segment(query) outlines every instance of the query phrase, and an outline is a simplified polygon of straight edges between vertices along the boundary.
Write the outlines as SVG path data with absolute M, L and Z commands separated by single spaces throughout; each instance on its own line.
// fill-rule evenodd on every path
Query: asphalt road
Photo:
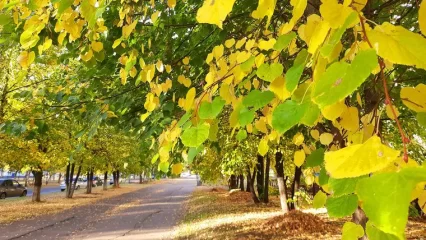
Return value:
M 60 192 L 60 186 L 42 186 L 41 191 L 41 193 L 42 195 L 51 193 Z M 32 196 L 33 192 L 33 188 L 32 187 L 28 187 L 27 190 L 27 196 Z
M 24 220 L 15 222 L 9 225 L 0 225 L 0 240 L 9 240 L 14 239 L 27 240 L 70 239 L 79 239 L 102 240 L 111 239 L 128 240 L 133 239 L 141 240 L 170 239 L 172 235 L 174 227 L 182 215 L 182 204 L 194 189 L 197 183 L 194 177 L 171 180 L 166 180 L 139 190 L 96 202 L 95 204 L 79 207 L 57 214 L 41 217 L 31 220 Z

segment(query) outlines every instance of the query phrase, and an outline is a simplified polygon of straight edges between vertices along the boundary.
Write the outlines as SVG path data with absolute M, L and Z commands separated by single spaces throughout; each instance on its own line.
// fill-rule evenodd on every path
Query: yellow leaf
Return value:
M 387 60 L 392 63 L 412 66 L 416 66 L 418 68 L 426 69 L 426 48 L 426 38 L 419 34 L 414 33 L 400 26 L 395 26 L 387 22 L 386 22 L 381 25 L 376 26 L 373 30 L 367 32 L 367 35 L 371 43 L 377 52 L 379 56 Z M 389 51 L 390 48 L 393 51 Z
M 259 0 L 258 5 L 256 10 L 252 12 L 252 17 L 256 19 L 263 19 L 266 15 L 268 19 L 267 22 L 267 26 L 269 25 L 271 18 L 274 12 L 277 0 Z
M 287 89 L 285 86 L 285 80 L 284 76 L 280 75 L 269 85 L 269 89 L 282 101 L 290 97 L 291 95 L 291 94 Z
M 189 57 L 185 57 L 182 61 L 182 62 L 184 65 L 188 65 L 189 63 Z
M 35 55 L 34 51 L 32 51 L 29 53 L 26 51 L 22 51 L 24 52 L 21 52 L 17 59 L 18 63 L 20 64 L 23 69 L 27 69 L 34 61 L 35 59 Z
M 403 102 L 408 108 L 417 112 L 426 112 L 426 85 L 424 84 L 420 84 L 415 87 L 416 88 L 409 87 L 405 87 L 401 89 L 400 95 L 401 99 Z
M 146 112 L 146 113 L 141 115 L 140 118 L 141 122 L 143 122 L 147 119 L 145 118 L 149 118 L 147 117 L 152 113 L 150 112 Z
M 329 144 L 333 142 L 333 140 L 334 136 L 332 134 L 328 133 L 324 133 L 320 135 L 320 140 L 321 144 L 328 146 Z
M 196 19 L 199 23 L 205 23 L 214 24 L 218 26 L 218 27 L 222 29 L 222 24 L 224 20 L 225 20 L 227 16 L 232 10 L 235 0 L 205 0 L 202 7 L 198 9 Z
M 173 70 L 172 69 L 171 65 L 166 65 L 166 72 L 169 73 Z
M 48 38 L 49 39 L 46 39 L 43 45 L 43 50 L 46 50 L 50 48 L 52 44 L 52 39 Z
M 222 45 L 217 45 L 219 46 L 215 46 L 213 49 L 213 52 L 212 52 L 215 59 L 217 60 L 223 56 L 224 50 L 224 46 Z
M 259 144 L 258 147 L 258 153 L 263 156 L 267 155 L 266 154 L 269 150 L 268 140 L 266 139 L 262 139 Z
M 160 15 L 161 11 L 158 11 L 154 12 L 151 16 L 151 21 L 155 24 L 158 19 L 159 15 Z
M 360 106 L 362 107 L 363 106 L 361 96 L 359 92 L 358 91 L 356 98 L 359 105 Z
M 87 62 L 88 61 L 93 57 L 93 52 L 90 48 L 88 52 L 87 52 L 83 55 L 81 55 L 81 59 Z
M 425 213 L 426 215 L 426 190 L 424 190 L 424 187 L 425 183 L 423 183 L 423 191 L 421 191 L 421 193 L 418 198 L 418 203 L 424 214 Z
M 122 37 L 124 38 L 128 38 L 134 29 L 138 21 L 137 19 L 135 20 L 130 24 L 122 27 Z M 117 40 L 116 40 L 113 45 L 113 49 L 114 47 L 114 46 Z
M 325 167 L 330 176 L 337 179 L 344 178 L 351 178 L 369 174 L 383 169 L 395 160 L 398 156 L 400 152 L 390 148 L 382 144 L 380 138 L 375 135 L 362 144 L 355 144 L 333 152 L 329 152 L 325 153 Z
M 158 60 L 156 64 L 156 68 L 159 72 L 163 72 L 164 70 L 164 66 L 161 60 Z
M 310 131 L 310 133 L 313 139 L 318 140 L 320 139 L 319 131 L 315 129 L 314 129 Z
M 302 133 L 299 132 L 297 133 L 293 136 L 293 143 L 298 146 L 301 146 L 299 145 L 303 144 L 304 140 L 304 137 Z
M 307 0 L 291 0 L 290 3 L 293 6 L 292 17 L 289 22 L 282 25 L 281 26 L 279 30 L 279 35 L 282 35 L 287 33 L 291 31 L 294 27 L 298 20 L 302 17 L 307 5 Z
M 240 49 L 246 42 L 247 38 L 246 39 L 245 37 L 237 41 L 236 45 L 235 46 L 236 49 Z
M 226 101 L 226 104 L 230 104 L 231 103 L 233 98 L 233 94 L 231 92 L 230 86 L 227 84 L 222 84 L 220 90 L 220 95 L 222 98 L 222 99 Z M 233 91 L 233 88 L 232 89 Z
M 388 117 L 389 118 L 393 120 L 395 120 L 395 117 L 392 111 L 391 106 L 392 105 L 387 104 L 386 107 L 386 113 Z M 400 114 L 397 108 L 395 107 L 397 106 L 392 106 L 392 107 L 395 112 L 397 118 Z
M 255 128 L 260 131 L 264 133 L 267 133 L 268 131 L 265 120 L 265 118 L 263 117 L 261 118 L 255 122 Z
M 252 124 L 248 124 L 247 126 L 246 124 L 246 129 L 248 133 L 252 133 L 253 132 L 253 128 Z
M 297 150 L 299 151 L 295 151 L 294 156 L 294 162 L 297 167 L 300 167 L 304 162 L 306 157 L 305 152 L 304 150 Z
M 353 11 L 350 7 L 339 4 L 337 0 L 323 0 L 323 4 L 320 7 L 320 11 L 321 15 L 325 21 L 327 21 L 331 28 L 335 29 L 341 27 L 345 22 L 347 18 Z
M 251 54 L 250 53 L 246 51 L 241 51 L 243 52 L 239 52 L 237 56 L 237 63 L 242 63 L 248 60 L 251 56 Z
M 318 47 L 322 45 L 327 36 L 328 33 L 330 29 L 330 26 L 328 22 L 324 21 L 320 21 L 315 27 L 313 30 L 313 32 L 310 38 L 308 52 L 312 54 L 313 54 L 317 51 Z
M 146 100 L 144 104 L 144 107 L 148 112 L 152 112 L 156 107 L 155 101 L 154 98 L 155 97 L 153 93 L 148 93 L 146 96 Z
M 341 114 L 341 118 L 340 122 L 341 126 L 347 130 L 354 132 L 358 130 L 359 128 L 359 120 L 358 109 L 355 107 L 349 107 Z
M 96 52 L 101 52 L 99 51 L 103 50 L 103 43 L 101 42 L 97 42 L 95 41 L 91 43 L 91 45 L 92 49 Z
M 338 102 L 332 105 L 327 106 L 322 109 L 321 108 L 321 112 L 325 118 L 332 121 L 339 117 L 347 108 L 347 107 L 343 101 L 339 102 Z
M 127 83 L 127 78 L 128 72 L 123 68 L 120 69 L 120 74 L 121 84 L 124 85 Z
M 170 8 L 174 8 L 176 5 L 176 0 L 168 0 L 167 3 L 168 7 Z
M 232 38 L 225 41 L 225 47 L 230 48 L 235 44 L 235 40 L 236 39 Z
M 264 40 L 260 40 L 258 45 L 259 49 L 264 50 L 268 50 L 272 49 L 273 45 L 274 46 L 276 42 L 277 41 L 273 38 L 269 39 L 268 41 Z
M 173 164 L 172 167 L 172 174 L 178 175 L 181 174 L 181 173 L 183 169 L 183 164 L 181 163 L 176 163 L 178 164 Z
M 419 13 L 418 22 L 419 20 L 419 25 L 420 29 L 424 36 L 425 34 L 426 36 L 426 0 L 422 0 L 421 5 L 420 3 Z
M 61 45 L 62 45 L 63 41 L 66 36 L 67 33 L 64 31 L 60 33 L 58 37 L 58 44 Z
M 112 47 L 114 50 L 119 44 L 120 46 L 120 44 L 122 40 L 121 37 L 120 39 L 116 39 L 113 44 Z
M 194 87 L 192 88 L 187 92 L 185 101 L 185 105 L 184 110 L 187 111 L 191 110 L 193 106 L 194 101 L 196 93 L 196 89 Z
M 255 63 L 257 68 L 258 68 L 264 63 L 265 59 L 265 55 L 261 53 L 255 57 Z

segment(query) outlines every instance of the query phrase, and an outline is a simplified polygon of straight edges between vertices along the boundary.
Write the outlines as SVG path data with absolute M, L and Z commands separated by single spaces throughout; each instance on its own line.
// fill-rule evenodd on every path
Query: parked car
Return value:
M 17 196 L 23 197 L 27 195 L 27 188 L 20 184 L 16 181 L 12 179 L 0 179 L 0 199 L 4 199 L 7 197 L 19 197 Z
M 78 178 L 78 179 L 75 186 L 75 190 L 79 190 L 81 188 L 86 188 L 87 186 L 87 180 L 85 181 L 84 182 L 83 178 Z M 62 181 L 60 185 L 60 187 L 61 191 L 65 191 L 66 189 L 66 185 L 65 181 Z M 75 179 L 76 178 L 72 179 L 72 183 L 74 184 Z

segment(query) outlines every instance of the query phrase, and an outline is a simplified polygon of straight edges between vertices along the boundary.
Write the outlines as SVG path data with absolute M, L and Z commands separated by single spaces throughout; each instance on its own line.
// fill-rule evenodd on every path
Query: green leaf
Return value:
M 318 105 L 317 105 L 311 101 L 305 103 L 307 104 L 307 109 L 304 115 L 300 121 L 300 123 L 304 124 L 304 125 L 312 127 L 313 126 L 314 126 L 318 119 L 321 113 L 320 109 L 319 109 Z
M 324 154 L 325 150 L 323 148 L 319 148 L 314 151 L 306 158 L 306 162 L 305 166 L 307 167 L 311 167 L 320 166 L 324 161 Z
M 355 189 L 358 182 L 358 180 L 362 179 L 364 177 L 358 177 L 356 178 L 345 178 L 339 179 L 329 178 L 329 179 L 328 183 L 330 188 L 333 192 L 333 196 L 337 196 L 336 197 L 348 194 L 351 194 L 355 192 Z
M 426 112 L 418 112 L 416 116 L 417 122 L 422 126 L 426 128 Z
M 319 184 L 322 186 L 328 184 L 329 178 L 329 177 L 326 171 L 324 166 L 322 166 L 319 174 Z
M 355 91 L 367 78 L 370 75 L 371 71 L 375 69 L 377 65 L 377 57 L 373 49 L 361 51 L 357 54 L 351 64 L 348 64 L 344 62 L 337 62 L 332 64 L 314 83 L 311 96 L 314 102 L 318 104 L 320 108 L 330 105 L 342 100 Z
M 159 156 L 158 152 L 157 154 L 156 154 L 152 157 L 151 162 L 153 164 L 158 160 Z
M 346 222 L 343 227 L 342 230 L 342 240 L 357 240 L 363 236 L 364 236 L 364 230 L 362 226 L 354 223 L 352 222 Z M 375 238 L 370 238 L 373 239 L 377 239 Z
M 282 65 L 278 63 L 274 63 L 270 65 L 266 63 L 263 63 L 258 69 L 256 73 L 259 78 L 265 81 L 270 82 L 271 82 L 276 79 L 276 78 L 282 74 L 284 69 Z
M 322 191 L 318 191 L 316 195 L 314 196 L 313 201 L 313 207 L 317 209 L 318 208 L 322 208 L 325 204 L 327 199 L 327 195 L 323 192 Z
M 72 6 L 72 5 L 74 1 L 72 0 L 63 0 L 59 1 L 58 11 L 58 15 L 60 15 L 67 9 Z
M 12 22 L 12 17 L 8 14 L 0 14 L 0 25 L 4 26 L 5 25 L 6 25 L 11 22 Z
M 226 102 L 225 100 L 218 96 L 210 103 L 205 101 L 201 103 L 199 111 L 199 115 L 200 119 L 213 119 L 217 117 L 217 116 L 222 110 Z
M 368 221 L 366 225 L 366 229 L 367 237 L 370 239 L 390 240 L 401 240 L 397 236 L 390 234 L 384 232 L 378 229 L 374 226 L 372 225 L 370 221 Z
M 353 23 L 358 17 L 357 13 L 354 10 L 347 18 L 342 26 L 333 32 L 327 42 L 321 47 L 320 51 L 321 53 L 324 57 L 328 57 L 332 52 L 342 37 L 343 34 L 351 23 Z
M 85 18 L 88 23 L 89 27 L 90 28 L 94 27 L 94 26 L 96 22 L 96 7 L 95 7 L 91 5 L 89 0 L 82 0 L 80 6 L 80 11 L 81 15 Z
M 209 125 L 207 124 L 201 124 L 199 125 L 185 130 L 181 137 L 182 142 L 185 146 L 190 147 L 197 147 L 201 145 L 204 141 L 208 139 L 209 133 Z
M 169 162 L 165 161 L 166 162 L 160 162 L 158 168 L 158 170 L 160 170 L 165 173 L 167 173 L 169 168 Z
M 309 54 L 306 49 L 302 49 L 298 54 L 295 60 L 294 61 L 293 66 L 287 71 L 285 76 L 286 82 L 286 88 L 289 92 L 293 92 L 296 88 L 298 84 L 306 64 L 309 58 L 308 59 Z
M 251 123 L 254 119 L 255 115 L 255 109 L 249 110 L 246 108 L 242 108 L 239 112 L 239 123 L 241 126 L 245 126 Z
M 394 235 L 402 239 L 404 235 L 405 228 L 408 218 L 408 210 L 411 199 L 411 194 L 417 183 L 424 181 L 426 181 L 426 168 L 418 167 L 408 167 L 410 168 L 405 168 L 398 172 L 375 174 L 373 176 L 359 180 L 356 188 L 356 192 L 359 198 L 363 203 L 362 208 L 371 223 L 380 230 L 386 233 Z
M 192 163 L 194 158 L 204 149 L 204 146 L 200 145 L 202 146 L 197 147 L 199 148 L 194 148 L 194 147 L 189 149 L 188 153 L 188 157 L 187 160 L 190 165 Z
M 178 126 L 181 127 L 190 119 L 191 115 L 191 113 L 187 112 L 181 117 L 181 118 L 178 122 Z
M 239 141 L 241 141 L 247 138 L 247 134 L 246 130 L 242 129 L 241 128 L 236 136 L 236 139 Z
M 256 89 L 248 93 L 248 95 L 244 97 L 243 102 L 244 106 L 249 107 L 253 107 L 255 111 L 256 110 L 261 108 L 268 104 L 268 103 L 274 99 L 275 95 L 270 91 L 261 91 Z
M 302 104 L 298 104 L 291 100 L 288 100 L 283 103 L 277 106 L 272 115 L 272 124 L 273 128 L 281 134 L 284 133 L 297 124 L 298 124 L 305 114 L 308 106 L 306 103 Z
M 277 51 L 281 51 L 286 48 L 287 48 L 291 41 L 296 37 L 296 33 L 295 32 L 292 32 L 279 36 L 276 42 L 273 47 L 273 49 Z
M 253 65 L 255 64 L 255 58 L 256 57 L 252 56 L 250 58 L 240 65 L 242 71 L 247 72 L 251 70 Z
M 349 195 L 346 195 L 338 197 L 330 197 L 327 199 L 326 206 L 328 213 L 329 217 L 335 217 L 339 218 L 351 215 L 353 213 L 354 213 L 358 206 L 358 199 L 357 195 L 353 194 Z

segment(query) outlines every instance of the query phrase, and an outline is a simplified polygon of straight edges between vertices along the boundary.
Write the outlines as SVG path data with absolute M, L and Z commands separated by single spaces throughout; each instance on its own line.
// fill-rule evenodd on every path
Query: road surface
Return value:
M 182 204 L 194 189 L 197 184 L 194 177 L 169 180 L 163 180 L 162 182 L 128 193 L 122 195 L 99 201 L 95 204 L 88 206 L 84 206 L 72 209 L 65 212 L 53 215 L 41 217 L 31 220 L 24 220 L 13 223 L 9 225 L 0 225 L 0 240 L 10 240 L 14 239 L 25 240 L 71 239 L 102 240 L 117 239 L 119 240 L 170 239 L 172 235 L 174 227 L 182 215 Z
M 42 195 L 51 193 L 60 192 L 60 186 L 42 186 L 41 191 L 41 193 Z M 33 192 L 33 187 L 31 186 L 29 187 L 27 187 L 27 196 L 32 196 Z

